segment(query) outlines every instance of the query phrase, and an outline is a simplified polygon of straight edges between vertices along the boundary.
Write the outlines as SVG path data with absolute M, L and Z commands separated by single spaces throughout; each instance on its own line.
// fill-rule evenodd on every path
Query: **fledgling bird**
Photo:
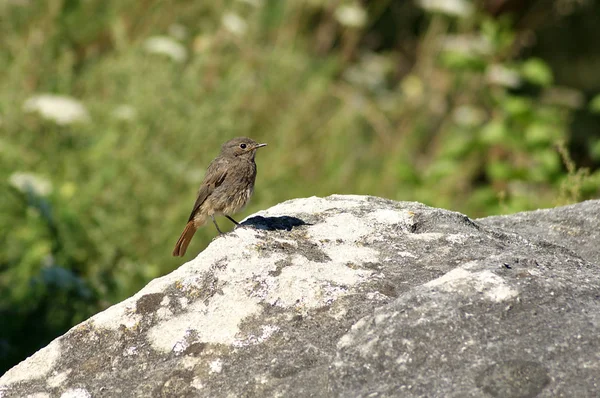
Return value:
M 223 215 L 237 225 L 240 225 L 230 216 L 243 209 L 248 202 L 253 192 L 257 170 L 255 160 L 256 150 L 268 144 L 260 144 L 247 137 L 239 137 L 230 140 L 222 145 L 220 155 L 211 162 L 198 192 L 196 201 L 185 228 L 175 246 L 172 256 L 183 256 L 194 234 L 210 217 L 218 232 L 223 234 L 215 220 L 215 215 Z

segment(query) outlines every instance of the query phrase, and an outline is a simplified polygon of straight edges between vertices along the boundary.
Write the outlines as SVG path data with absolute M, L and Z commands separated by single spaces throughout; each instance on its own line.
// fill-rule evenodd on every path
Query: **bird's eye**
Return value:
M 246 149 L 247 145 L 246 147 L 246 144 L 242 143 L 241 145 L 240 143 L 240 148 L 245 149 Z

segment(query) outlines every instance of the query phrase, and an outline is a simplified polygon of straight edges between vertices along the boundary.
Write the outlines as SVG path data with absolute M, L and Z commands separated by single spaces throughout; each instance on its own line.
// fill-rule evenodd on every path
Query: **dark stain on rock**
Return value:
M 478 388 L 494 397 L 511 398 L 534 398 L 539 394 L 550 381 L 547 371 L 540 363 L 531 361 L 515 360 L 496 363 L 483 371 L 476 377 L 476 384 Z
M 301 352 L 299 352 L 293 363 L 284 361 L 280 358 L 278 358 L 270 365 L 270 372 L 273 377 L 280 379 L 291 377 L 301 372 L 319 365 L 319 357 L 320 355 L 315 347 L 307 347 Z
M 282 271 L 282 269 L 293 264 L 288 260 L 277 260 L 279 261 L 275 262 L 276 269 L 268 272 L 269 275 L 274 277 L 280 275 Z
M 518 278 L 529 278 L 533 277 L 533 275 L 527 271 L 522 271 L 524 272 L 520 272 L 515 276 Z
M 164 293 L 154 293 L 148 294 L 143 296 L 137 300 L 136 305 L 136 313 L 141 314 L 146 314 L 155 312 L 159 308 L 162 301 L 164 297 Z
M 414 223 L 410 225 L 409 233 L 418 233 L 419 227 L 420 227 L 419 223 L 415 221 Z
M 299 242 L 298 252 L 305 257 L 310 261 L 318 262 L 322 263 L 327 262 L 332 260 L 324 251 L 320 249 L 319 245 L 315 243 L 307 241 Z
M 216 270 L 222 270 L 226 268 L 228 263 L 228 258 L 229 257 L 225 256 L 214 263 L 210 268 L 210 270 L 214 272 Z
M 273 377 L 280 379 L 292 376 L 298 373 L 301 369 L 300 367 L 293 364 L 277 364 L 274 366 L 272 366 L 270 372 Z
M 320 247 L 319 244 L 306 240 L 300 240 L 300 239 L 296 241 L 297 245 L 293 245 L 289 243 L 272 240 L 267 242 L 259 247 L 259 251 L 271 254 L 271 253 L 276 252 L 292 255 L 298 254 L 303 256 L 310 261 L 324 263 L 332 260 Z
M 207 345 L 207 343 L 201 342 L 195 342 L 197 343 L 192 343 L 184 352 L 185 355 L 197 356 L 204 351 Z
M 178 370 L 173 373 L 152 396 L 161 397 L 191 397 L 196 396 L 197 390 L 191 386 L 193 375 L 191 371 L 184 371 Z
M 394 285 L 390 283 L 383 282 L 377 286 L 376 289 L 382 294 L 388 297 L 393 298 L 397 298 L 398 296 L 395 285 Z
M 219 287 L 219 280 L 212 271 L 204 274 L 198 287 L 198 289 L 201 298 L 205 300 L 210 298 L 221 291 Z
M 383 264 L 376 262 L 366 262 L 362 264 L 361 268 L 366 269 L 379 271 L 380 270 L 383 268 Z

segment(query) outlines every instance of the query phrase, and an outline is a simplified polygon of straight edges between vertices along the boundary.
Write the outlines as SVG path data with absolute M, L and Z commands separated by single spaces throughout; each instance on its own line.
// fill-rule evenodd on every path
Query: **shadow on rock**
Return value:
M 295 227 L 306 225 L 311 225 L 298 218 L 290 216 L 270 217 L 254 216 L 244 221 L 239 225 L 246 226 L 251 226 L 257 229 L 266 230 L 282 230 L 291 231 Z

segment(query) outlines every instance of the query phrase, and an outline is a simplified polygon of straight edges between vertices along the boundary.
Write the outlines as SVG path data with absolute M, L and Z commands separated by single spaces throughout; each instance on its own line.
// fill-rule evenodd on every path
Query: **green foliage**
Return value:
M 591 111 L 595 113 L 600 114 L 600 94 L 597 94 L 590 102 L 589 107 Z
M 412 54 L 404 54 L 392 47 L 375 51 L 364 44 L 374 32 L 399 41 L 396 27 L 379 29 L 370 25 L 387 7 L 385 2 L 370 6 L 366 22 L 349 11 L 343 19 L 324 2 L 243 1 L 231 2 L 201 2 L 36 0 L 27 5 L 0 5 L 0 70 L 0 234 L 3 244 L 0 252 L 0 368 L 6 368 L 79 321 L 139 290 L 144 284 L 181 264 L 169 254 L 186 220 L 205 168 L 227 138 L 247 135 L 270 145 L 256 157 L 259 170 L 255 197 L 243 216 L 291 198 L 338 193 L 370 194 L 400 200 L 415 200 L 460 211 L 474 217 L 558 205 L 598 195 L 598 170 L 578 171 L 566 149 L 574 110 L 542 100 L 544 90 L 553 88 L 553 70 L 540 58 L 521 58 L 512 50 L 517 37 L 509 18 L 493 19 L 479 12 L 463 18 L 425 12 L 421 28 L 410 34 Z M 29 99 L 48 92 L 80 100 L 89 113 L 73 123 L 55 122 L 33 111 Z M 208 244 L 216 233 L 210 225 L 199 231 L 189 250 L 190 258 Z M 533 85 L 541 92 L 532 94 L 523 86 Z M 598 96 L 589 106 L 598 110 Z M 597 141 L 591 153 L 600 153 Z

